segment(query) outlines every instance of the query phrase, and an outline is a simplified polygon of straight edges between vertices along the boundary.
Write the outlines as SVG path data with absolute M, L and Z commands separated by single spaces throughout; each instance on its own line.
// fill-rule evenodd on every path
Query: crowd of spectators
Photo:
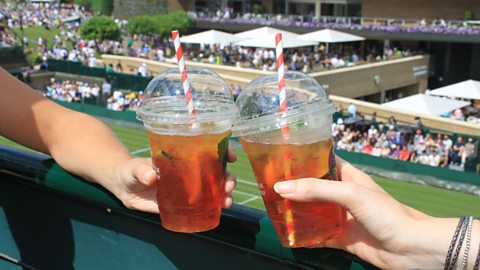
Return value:
M 105 106 L 107 109 L 115 111 L 136 110 L 140 104 L 143 96 L 143 92 L 126 91 L 118 90 L 112 90 L 112 85 L 105 80 L 102 84 L 96 83 L 89 83 L 81 81 L 60 80 L 52 78 L 44 91 L 44 96 L 53 99 L 68 102 L 86 103 Z
M 394 117 L 390 117 L 386 123 L 381 123 L 377 122 L 375 113 L 371 120 L 365 120 L 362 116 L 357 114 L 357 121 L 351 122 L 346 119 L 340 118 L 332 126 L 332 133 L 335 143 L 335 148 L 347 151 L 362 153 L 380 157 L 382 157 L 438 167 L 447 167 L 455 166 L 460 168 L 464 167 L 469 158 L 476 158 L 478 143 L 472 138 L 465 139 L 461 136 L 457 136 L 454 143 L 451 135 L 438 133 L 427 133 L 422 127 L 420 119 L 417 116 L 415 125 L 411 127 L 398 125 Z M 348 110 L 351 116 L 352 111 Z
M 343 30 L 366 30 L 373 31 L 423 33 L 436 33 L 446 35 L 476 35 L 480 34 L 480 27 L 465 20 L 461 21 L 450 21 L 440 18 L 429 20 L 425 18 L 415 20 L 411 19 L 407 20 L 392 18 L 377 18 L 375 22 L 371 20 L 363 20 L 359 17 L 324 16 L 317 18 L 311 15 L 295 15 L 271 14 L 235 13 L 227 8 L 225 10 L 190 12 L 190 16 L 199 22 L 218 22 L 234 24 L 264 25 L 290 27 L 325 28 Z
M 54 4 L 22 3 L 15 4 L 10 3 L 0 4 L 2 13 L 9 15 L 7 20 L 9 28 L 17 28 L 31 26 L 42 26 L 46 28 L 56 28 L 61 32 L 54 37 L 53 44 L 49 48 L 44 37 L 40 37 L 36 40 L 30 40 L 26 37 L 22 40 L 23 44 L 35 43 L 44 61 L 50 58 L 74 61 L 79 61 L 88 66 L 98 66 L 97 55 L 104 53 L 126 55 L 134 57 L 140 57 L 156 61 L 162 61 L 173 59 L 173 44 L 168 40 L 141 35 L 127 35 L 125 30 L 126 20 L 114 19 L 123 32 L 121 41 L 107 40 L 86 40 L 81 38 L 78 31 L 81 22 L 94 15 L 82 7 L 73 4 L 63 5 Z M 413 50 L 393 48 L 383 52 L 383 45 L 375 42 L 366 42 L 365 53 L 361 53 L 360 44 L 340 46 L 331 46 L 327 53 L 325 46 L 321 45 L 315 50 L 311 48 L 289 49 L 285 51 L 285 60 L 287 69 L 305 72 L 305 73 L 350 66 L 358 64 L 413 55 Z M 211 47 L 207 45 L 188 45 L 185 51 L 189 60 L 214 64 L 274 71 L 276 67 L 274 51 L 270 49 L 252 48 L 216 45 Z M 144 73 L 137 70 L 121 70 L 116 71 L 133 74 L 152 75 L 148 70 Z M 67 43 L 71 43 L 71 49 L 67 49 Z M 228 15 L 227 10 L 222 16 Z
M 464 121 L 468 123 L 480 125 L 480 104 L 476 105 L 474 101 L 472 100 L 470 105 L 462 108 L 458 108 L 450 112 L 445 113 L 440 116 L 447 118 L 448 118 L 459 121 Z

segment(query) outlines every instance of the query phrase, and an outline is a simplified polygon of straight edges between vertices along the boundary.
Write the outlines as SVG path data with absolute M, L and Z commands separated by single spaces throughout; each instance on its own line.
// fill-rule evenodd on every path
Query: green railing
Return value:
M 25 59 L 25 55 L 23 50 L 21 46 L 14 46 L 10 47 L 4 47 L 0 48 L 0 58 L 1 62 L 7 62 L 7 60 L 12 59 Z
M 90 115 L 98 117 L 103 117 L 115 120 L 124 121 L 132 123 L 136 123 L 141 124 L 141 122 L 136 119 L 136 113 L 133 111 L 115 111 L 109 110 L 105 108 L 94 105 L 82 103 L 71 103 L 63 101 L 53 100 L 57 103 L 63 106 L 76 111 L 83 112 Z
M 193 269 L 376 269 L 370 265 L 347 253 L 338 250 L 326 249 L 288 249 L 281 246 L 270 221 L 264 211 L 237 205 L 223 211 L 219 228 L 200 234 L 190 234 L 172 233 L 161 228 L 158 215 L 129 210 L 122 206 L 120 202 L 104 189 L 66 172 L 48 156 L 0 146 L 0 225 L 0 233 L 2 237 L 1 252 L 17 258 L 39 269 Z M 7 264 L 0 260 L 0 269 L 16 269 Z
M 339 156 L 351 163 L 356 164 L 364 165 L 389 171 L 407 173 L 413 175 L 420 175 L 432 177 L 442 180 L 458 183 L 470 184 L 480 186 L 480 175 L 470 172 L 458 171 L 441 167 L 436 167 L 419 164 L 398 160 L 358 153 L 340 150 L 336 150 L 335 153 Z
M 84 76 L 99 77 L 105 79 L 111 83 L 114 89 L 121 89 L 137 91 L 144 91 L 144 90 L 152 78 L 153 77 L 144 77 L 135 75 L 120 73 L 111 72 L 107 72 L 105 68 L 101 67 L 89 67 L 84 65 L 80 62 L 52 59 L 47 60 L 48 69 L 51 71 L 67 73 L 79 75 Z

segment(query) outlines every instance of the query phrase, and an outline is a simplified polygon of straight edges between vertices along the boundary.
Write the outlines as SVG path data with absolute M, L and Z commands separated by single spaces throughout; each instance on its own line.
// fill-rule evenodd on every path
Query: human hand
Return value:
M 113 173 L 113 180 L 104 186 L 116 196 L 126 207 L 137 210 L 154 213 L 159 213 L 156 196 L 156 175 L 150 158 L 131 158 L 120 163 Z M 226 195 L 223 202 L 223 207 L 229 208 L 233 202 L 231 194 L 236 184 L 236 177 L 227 171 L 226 173 L 225 190 Z M 236 161 L 236 153 L 230 148 L 227 149 L 227 162 L 232 162 Z
M 343 233 L 336 238 L 326 241 L 325 247 L 343 249 L 383 269 L 437 269 L 442 268 L 448 247 L 458 219 L 441 219 L 431 217 L 400 203 L 393 198 L 379 186 L 366 174 L 337 157 L 336 161 L 338 175 L 341 181 L 327 181 L 314 178 L 309 178 L 280 182 L 275 185 L 275 189 L 283 198 L 303 202 L 322 201 L 336 203 L 344 207 L 348 212 Z

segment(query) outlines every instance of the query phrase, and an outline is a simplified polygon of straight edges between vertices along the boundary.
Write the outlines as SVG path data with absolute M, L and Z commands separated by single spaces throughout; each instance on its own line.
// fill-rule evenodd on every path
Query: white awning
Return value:
M 251 39 L 260 38 L 265 36 L 274 35 L 277 33 L 282 33 L 283 37 L 288 35 L 293 37 L 294 36 L 298 37 L 299 35 L 292 32 L 270 27 L 261 27 L 255 29 L 242 32 L 236 34 L 234 35 L 243 39 Z
M 300 36 L 301 39 L 319 42 L 326 43 L 332 43 L 349 42 L 360 41 L 365 40 L 365 38 L 360 36 L 353 35 L 351 34 L 338 31 L 329 29 L 325 29 L 317 31 L 301 35 Z
M 454 97 L 468 99 L 476 99 L 474 100 L 480 99 L 480 82 L 473 80 L 468 80 L 439 88 L 438 88 L 429 92 L 429 95 L 445 96 L 450 97 Z
M 439 116 L 445 113 L 447 113 L 456 109 L 464 107 L 470 104 L 469 102 L 461 101 L 445 98 L 436 97 L 422 94 L 417 94 L 419 95 L 414 95 L 382 104 L 382 106 L 395 109 L 411 112 L 418 113 L 435 116 Z
M 232 34 L 220 31 L 214 30 L 206 31 L 186 36 L 181 37 L 180 40 L 182 43 L 205 44 L 218 44 L 229 45 L 234 42 L 242 40 L 243 39 Z

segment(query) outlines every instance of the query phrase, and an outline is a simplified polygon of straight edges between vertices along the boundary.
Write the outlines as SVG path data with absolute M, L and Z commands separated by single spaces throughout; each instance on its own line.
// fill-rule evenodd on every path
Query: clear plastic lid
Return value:
M 205 68 L 188 68 L 188 79 L 190 84 L 194 109 L 196 113 L 192 116 L 188 110 L 180 73 L 177 67 L 162 72 L 149 83 L 144 93 L 142 101 L 137 113 L 137 118 L 143 121 L 146 128 L 151 131 L 162 133 L 185 133 L 192 136 L 196 133 L 204 133 L 207 128 L 209 133 L 223 132 L 229 130 L 237 114 L 236 108 L 231 91 L 227 84 L 217 73 Z
M 285 72 L 286 82 L 286 92 L 287 112 L 284 116 L 279 111 L 279 96 L 277 75 L 275 74 L 259 78 L 252 81 L 244 88 L 236 100 L 236 104 L 239 111 L 239 115 L 234 124 L 233 130 L 233 135 L 241 137 L 280 129 L 283 124 L 293 127 L 305 124 L 305 119 L 315 118 L 315 122 L 326 126 L 329 133 L 331 128 L 331 115 L 335 110 L 334 106 L 328 97 L 325 91 L 315 79 L 303 73 L 291 71 Z

